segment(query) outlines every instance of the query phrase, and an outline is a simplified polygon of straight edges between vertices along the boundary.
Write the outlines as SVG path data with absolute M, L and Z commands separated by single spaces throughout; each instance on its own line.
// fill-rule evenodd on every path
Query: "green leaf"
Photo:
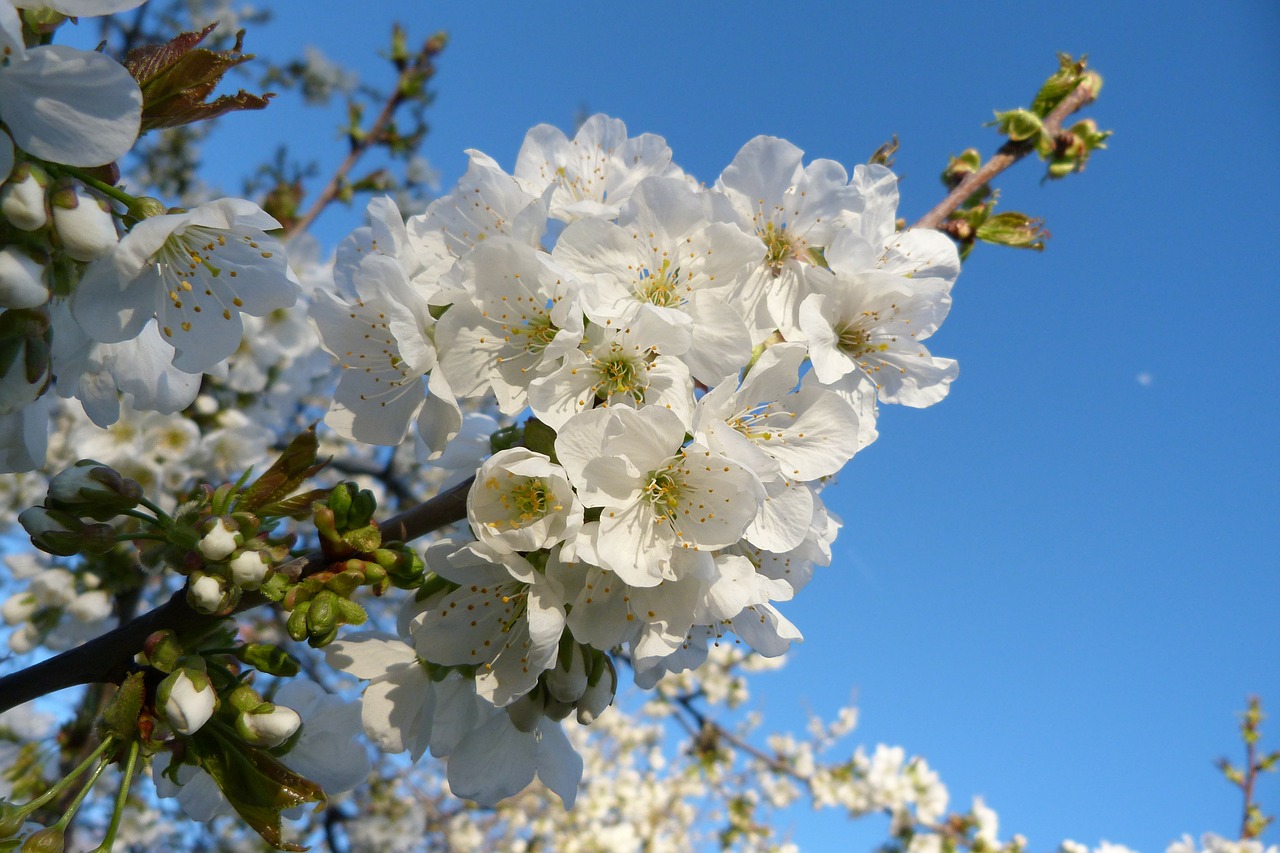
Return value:
M 217 726 L 206 725 L 188 740 L 189 747 L 203 769 L 210 775 L 236 811 L 262 838 L 280 850 L 303 851 L 309 848 L 281 840 L 281 811 L 314 801 L 319 809 L 327 802 L 324 793 L 316 783 L 290 770 L 266 751 L 250 746 L 219 731 Z
M 300 484 L 323 468 L 326 463 L 316 463 L 318 444 L 314 427 L 310 427 L 291 441 L 289 445 L 266 472 L 242 492 L 238 507 L 239 511 L 259 512 L 263 507 L 284 501 Z
M 144 673 L 139 671 L 130 674 L 124 680 L 103 713 L 103 724 L 108 732 L 122 741 L 128 742 L 138 738 L 138 722 L 145 696 Z

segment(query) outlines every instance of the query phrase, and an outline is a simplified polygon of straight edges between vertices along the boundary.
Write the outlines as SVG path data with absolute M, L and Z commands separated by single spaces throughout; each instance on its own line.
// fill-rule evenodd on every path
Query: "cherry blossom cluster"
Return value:
M 442 455 L 461 428 L 464 405 L 524 423 L 521 440 L 496 450 L 476 471 L 467 504 L 472 541 L 436 543 L 425 555 L 432 576 L 401 621 L 401 638 L 365 637 L 339 642 L 330 662 L 372 682 L 365 695 L 365 728 L 384 748 L 450 756 L 450 784 L 458 794 L 489 802 L 519 790 L 535 773 L 570 803 L 576 786 L 555 722 L 574 712 L 587 724 L 611 701 L 616 679 L 608 650 L 623 648 L 641 686 L 699 665 L 711 644 L 730 634 L 765 656 L 778 656 L 802 635 L 775 605 L 790 599 L 824 563 L 840 524 L 820 501 L 821 486 L 876 437 L 877 402 L 926 407 L 944 398 L 958 366 L 930 354 L 923 343 L 945 319 L 960 261 L 952 241 L 936 231 L 898 230 L 896 177 L 886 168 L 812 160 L 785 140 L 760 136 L 746 144 L 712 187 L 701 186 L 673 164 L 667 143 L 652 134 L 629 137 L 622 121 L 594 115 L 572 139 L 546 125 L 529 131 L 511 174 L 476 150 L 458 186 L 407 222 L 386 198 L 369 205 L 370 221 L 338 249 L 334 294 L 317 294 L 311 310 L 325 347 L 344 368 L 325 422 L 342 436 L 365 443 L 398 445 L 413 431 L 430 458 Z M 458 715 L 455 690 L 486 711 Z
M 54 397 L 78 400 L 93 423 L 103 427 L 119 420 L 122 399 L 132 408 L 173 414 L 195 400 L 205 371 L 218 373 L 242 342 L 243 316 L 262 317 L 295 304 L 299 290 L 279 241 L 266 233 L 281 226 L 256 205 L 241 199 L 218 199 L 187 210 L 168 210 L 155 199 L 135 198 L 115 187 L 115 162 L 132 148 L 142 125 L 144 95 L 129 70 L 107 55 L 53 44 L 27 45 L 42 14 L 54 29 L 64 18 L 109 14 L 137 7 L 144 0 L 44 0 L 38 3 L 0 3 L 0 293 L 0 472 L 28 471 L 44 464 Z

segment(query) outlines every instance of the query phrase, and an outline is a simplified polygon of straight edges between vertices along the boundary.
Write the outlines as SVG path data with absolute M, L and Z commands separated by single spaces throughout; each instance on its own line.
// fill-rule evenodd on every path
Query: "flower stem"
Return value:
M 135 740 L 130 743 L 129 754 L 114 807 L 112 818 L 103 841 L 92 853 L 108 853 L 113 847 L 127 801 L 131 780 L 140 749 L 140 742 Z
M 138 200 L 134 196 L 91 175 L 81 168 L 62 164 L 53 164 L 49 163 L 45 166 L 52 171 L 73 177 L 96 190 L 130 208 Z
M 114 742 L 114 738 L 108 736 L 83 762 L 41 796 L 27 804 L 27 808 L 34 810 L 53 800 L 87 769 L 90 764 L 100 759 L 101 757 Z
M 102 774 L 109 762 L 99 756 L 99 762 L 88 780 L 80 790 L 63 815 L 53 826 L 64 831 L 88 794 Z M 107 738 L 93 755 L 99 755 L 101 747 L 112 742 L 114 738 Z

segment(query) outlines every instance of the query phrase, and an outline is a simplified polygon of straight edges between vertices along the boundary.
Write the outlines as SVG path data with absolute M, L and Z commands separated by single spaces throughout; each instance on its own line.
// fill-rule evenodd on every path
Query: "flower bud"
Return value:
M 13 227 L 23 231 L 33 231 L 44 227 L 49 220 L 46 198 L 46 192 L 50 182 L 47 173 L 35 163 L 24 162 L 15 167 L 8 180 L 0 191 L 0 212 Z
M 151 633 L 144 642 L 143 651 L 149 664 L 154 668 L 166 673 L 171 673 L 177 668 L 179 660 L 183 653 L 183 648 L 173 632 L 168 630 L 162 630 Z
M 265 703 L 258 709 L 243 712 L 237 717 L 236 730 L 244 740 L 252 745 L 269 749 L 280 745 L 287 741 L 301 726 L 301 717 L 293 710 L 284 706 Z
M 582 725 L 590 725 L 613 701 L 617 684 L 617 675 L 611 660 L 607 655 L 601 653 L 594 663 L 592 675 L 596 680 L 589 682 L 586 690 L 578 702 L 577 721 Z M 597 674 L 596 669 L 602 670 Z
M 32 507 L 19 514 L 19 521 L 30 536 L 33 544 L 42 550 L 58 556 L 71 556 L 80 552 L 82 539 L 86 526 L 79 518 L 66 512 L 42 507 Z
M 547 671 L 543 676 L 543 680 L 552 697 L 563 702 L 576 703 L 582 696 L 588 687 L 588 675 L 584 653 L 574 642 L 565 660 L 563 654 L 555 667 Z
M 996 113 L 996 124 L 1000 132 L 1008 136 L 1011 141 L 1021 141 L 1030 139 L 1041 133 L 1042 125 L 1041 118 L 1028 110 L 1019 109 Z
M 20 848 L 23 853 L 64 853 L 64 832 L 60 827 L 50 826 L 39 830 L 27 837 Z
M 115 247 L 119 239 L 110 207 L 81 184 L 76 183 L 56 189 L 50 198 L 55 230 L 66 254 L 75 260 L 87 262 L 105 256 Z
M 217 705 L 217 696 L 206 674 L 193 667 L 176 670 L 162 681 L 157 691 L 157 702 L 167 722 L 176 733 L 186 735 L 195 734 L 211 717 Z
M 189 578 L 187 589 L 187 602 L 197 613 L 212 614 L 230 610 L 239 597 L 239 589 L 228 585 L 223 578 L 196 570 Z
M 26 821 L 26 817 L 30 812 L 11 803 L 0 797 L 0 839 L 11 838 L 19 832 Z
M 136 481 L 124 478 L 113 469 L 93 460 L 80 460 L 73 466 L 62 471 L 51 480 L 48 492 L 48 505 L 104 521 L 136 506 L 142 498 L 142 488 Z
M 198 545 L 198 550 L 205 559 L 214 562 L 220 562 L 229 557 L 242 542 L 236 530 L 228 525 L 228 521 L 218 516 L 207 523 L 203 536 Z
M 45 279 L 45 266 L 25 252 L 13 247 L 7 247 L 0 251 L 0 308 L 34 308 L 45 304 L 49 299 L 50 291 Z
M 259 550 L 244 550 L 230 561 L 229 565 L 232 583 L 244 590 L 257 590 L 266 579 L 270 566 L 263 552 Z
M 520 697 L 506 707 L 508 715 L 516 729 L 525 733 L 535 731 L 544 717 L 544 699 L 540 690 L 536 689 Z
M 260 643 L 249 643 L 237 648 L 235 655 L 239 660 L 261 671 L 274 676 L 291 677 L 297 675 L 300 669 L 298 661 L 286 651 L 275 645 Z

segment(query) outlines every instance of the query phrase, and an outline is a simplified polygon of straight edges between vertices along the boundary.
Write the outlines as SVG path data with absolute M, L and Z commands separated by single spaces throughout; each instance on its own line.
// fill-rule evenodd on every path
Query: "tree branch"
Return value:
M 134 658 L 152 632 L 171 630 L 187 635 L 197 635 L 211 629 L 227 617 L 198 613 L 188 606 L 184 589 L 177 592 L 164 604 L 88 642 L 27 668 L 0 678 L 0 712 L 56 691 L 85 684 L 119 682 L 134 665 Z M 474 478 L 469 478 L 450 489 L 380 524 L 384 539 L 408 542 L 455 522 L 466 518 L 466 495 Z M 304 576 L 323 569 L 325 564 L 318 550 L 296 558 L 290 565 Z M 265 604 L 267 599 L 253 592 L 244 596 L 235 612 L 242 612 Z
M 1011 141 L 1005 143 L 989 161 L 976 171 L 969 174 L 937 205 L 910 227 L 939 229 L 951 213 L 958 209 L 963 202 L 1002 172 L 1035 150 L 1033 140 Z M 1093 101 L 1096 96 L 1090 81 L 1086 78 L 1046 116 L 1042 124 L 1044 132 L 1053 137 L 1059 133 L 1066 118 Z

